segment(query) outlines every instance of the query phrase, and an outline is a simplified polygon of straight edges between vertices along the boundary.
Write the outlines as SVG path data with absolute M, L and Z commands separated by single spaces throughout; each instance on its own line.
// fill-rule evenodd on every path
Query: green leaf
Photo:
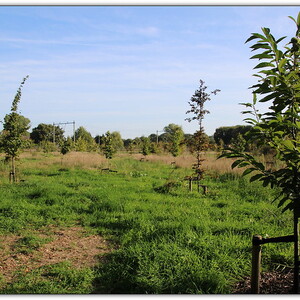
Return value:
M 264 174 L 257 174 L 253 176 L 252 176 L 249 181 L 252 182 L 257 180 L 264 176 Z
M 233 169 L 238 166 L 238 165 L 244 161 L 244 159 L 240 159 L 235 161 L 234 161 L 231 166 L 232 170 Z
M 286 65 L 287 59 L 285 58 L 281 60 L 278 65 L 278 68 L 280 72 L 284 72 L 285 71 L 283 67 Z
M 242 176 L 245 176 L 256 170 L 255 168 L 250 168 L 246 169 L 243 173 Z
M 282 37 L 277 40 L 276 41 L 277 44 L 279 44 L 282 40 L 286 38 L 286 36 L 285 36 L 283 37 Z
M 257 102 L 257 94 L 255 93 L 253 93 L 253 104 L 254 106 Z
M 247 43 L 255 39 L 263 39 L 261 40 L 266 41 L 266 39 L 263 35 L 256 33 L 252 33 L 252 36 L 247 39 L 245 43 Z
M 296 21 L 292 16 L 288 16 L 290 19 L 294 21 L 296 25 L 297 25 L 297 23 Z
M 262 68 L 269 67 L 275 68 L 275 65 L 271 63 L 265 62 L 261 62 L 263 63 L 260 63 L 256 66 L 253 68 L 256 69 Z
M 252 59 L 260 59 L 258 60 L 263 59 L 273 59 L 273 55 L 268 54 L 264 53 L 260 53 L 262 54 L 257 54 L 249 58 Z
M 270 46 L 268 45 L 270 44 L 264 43 L 258 43 L 254 45 L 249 48 L 252 48 L 252 51 L 259 49 L 269 49 L 271 50 Z
M 275 98 L 278 96 L 278 92 L 273 92 L 275 93 L 272 93 L 259 100 L 259 102 L 266 102 Z
M 282 143 L 286 148 L 290 150 L 294 150 L 294 145 L 292 141 L 290 140 L 285 140 L 283 141 L 282 142 Z

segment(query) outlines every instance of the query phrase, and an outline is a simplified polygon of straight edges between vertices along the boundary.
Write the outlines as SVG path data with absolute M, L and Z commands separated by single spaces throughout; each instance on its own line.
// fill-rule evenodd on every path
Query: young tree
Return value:
M 107 159 L 112 159 L 114 154 L 115 154 L 115 149 L 113 147 L 113 142 L 111 133 L 108 130 L 103 138 L 103 150 L 104 154 Z
M 3 134 L 2 147 L 7 155 L 10 159 L 11 163 L 10 182 L 16 182 L 16 174 L 15 161 L 19 154 L 21 150 L 27 143 L 23 138 L 24 135 L 30 127 L 30 123 L 29 119 L 25 118 L 18 113 L 18 105 L 20 101 L 22 93 L 22 89 L 25 82 L 28 78 L 28 76 L 26 76 L 21 83 L 19 88 L 12 103 L 11 109 L 11 113 L 6 115 L 4 119 L 3 126 Z
M 141 142 L 141 153 L 145 156 L 149 155 L 150 153 L 150 141 L 148 137 L 141 136 L 143 137 L 140 138 Z
M 181 150 L 181 144 L 183 141 L 184 137 L 184 133 L 181 126 L 172 123 L 165 127 L 164 126 L 164 131 L 167 135 L 167 140 L 168 138 L 169 145 L 168 149 L 171 154 L 175 157 L 176 157 L 180 154 Z
M 120 132 L 115 131 L 111 133 L 112 141 L 112 147 L 114 148 L 115 152 L 120 151 L 118 150 L 123 150 L 124 148 L 124 143 L 121 136 Z
M 71 150 L 73 146 L 73 140 L 69 137 L 65 139 L 64 140 L 61 146 L 60 150 L 61 154 L 65 155 L 66 154 L 71 151 Z
M 75 131 L 76 149 L 78 151 L 91 151 L 96 149 L 97 147 L 96 143 L 90 132 L 88 132 L 85 128 L 81 126 Z M 74 137 L 71 138 L 74 140 Z
M 299 293 L 299 244 L 298 240 L 299 234 L 298 219 L 300 215 L 300 115 L 300 68 L 299 64 L 300 54 L 300 12 L 297 19 L 290 17 L 295 23 L 297 28 L 295 36 L 280 50 L 280 42 L 287 37 L 275 39 L 268 28 L 262 28 L 262 34 L 253 33 L 246 42 L 255 41 L 251 48 L 254 52 L 258 49 L 259 53 L 250 58 L 261 61 L 254 67 L 259 71 L 253 75 L 259 78 L 258 83 L 251 87 L 253 91 L 253 103 L 241 103 L 248 109 L 242 113 L 253 115 L 244 120 L 254 128 L 245 135 L 247 142 L 255 141 L 262 145 L 267 145 L 273 149 L 277 159 L 285 165 L 281 169 L 269 168 L 253 156 L 237 149 L 230 149 L 220 157 L 239 158 L 232 164 L 232 168 L 239 167 L 246 167 L 243 176 L 255 172 L 250 178 L 250 182 L 258 180 L 265 186 L 277 187 L 281 190 L 278 207 L 284 207 L 283 210 L 292 210 L 294 215 L 294 259 L 295 263 L 294 278 L 295 293 Z M 256 106 L 259 103 L 270 102 L 268 112 L 260 113 Z
M 203 178 L 204 170 L 201 163 L 205 160 L 202 157 L 202 152 L 207 149 L 209 141 L 208 142 L 207 136 L 204 131 L 203 122 L 204 116 L 210 112 L 204 108 L 205 102 L 211 100 L 210 95 L 215 95 L 221 90 L 217 89 L 211 92 L 210 93 L 206 92 L 207 86 L 205 86 L 205 82 L 202 80 L 200 80 L 200 85 L 198 91 L 197 89 L 189 102 L 191 109 L 186 112 L 186 114 L 191 114 L 194 116 L 186 119 L 189 123 L 194 120 L 198 122 L 199 128 L 194 135 L 194 140 L 193 147 L 196 154 L 196 162 L 193 166 L 194 171 L 195 169 L 196 176 L 199 182 Z

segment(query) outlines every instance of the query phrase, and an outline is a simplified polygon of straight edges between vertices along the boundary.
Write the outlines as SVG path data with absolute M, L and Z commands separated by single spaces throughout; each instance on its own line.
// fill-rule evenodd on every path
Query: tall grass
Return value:
M 10 185 L 2 177 L 0 188 L 0 234 L 19 233 L 29 230 L 33 231 L 48 224 L 56 224 L 62 226 L 71 226 L 78 223 L 110 239 L 115 246 L 115 250 L 107 256 L 106 263 L 101 264 L 81 277 L 76 275 L 76 271 L 60 267 L 51 283 L 44 282 L 43 269 L 20 277 L 12 284 L 4 289 L 3 293 L 63 293 L 67 292 L 92 293 L 107 293 L 212 294 L 229 294 L 234 283 L 243 277 L 250 274 L 251 248 L 251 238 L 253 234 L 273 236 L 291 234 L 292 216 L 288 213 L 282 214 L 272 202 L 277 192 L 263 187 L 256 183 L 249 183 L 248 178 L 242 178 L 237 174 L 223 172 L 217 176 L 205 178 L 205 183 L 209 188 L 209 193 L 205 196 L 196 192 L 188 192 L 187 183 L 182 179 L 192 171 L 182 167 L 175 167 L 163 161 L 149 157 L 149 161 L 140 162 L 136 157 L 117 157 L 109 163 L 118 173 L 101 172 L 102 159 L 93 163 L 72 153 L 68 164 L 65 156 L 62 166 L 58 155 L 48 156 L 24 156 L 21 174 L 23 181 L 15 185 Z M 293 255 L 291 245 L 290 244 L 266 245 L 263 255 L 263 269 L 268 270 L 291 264 Z M 69 291 L 58 279 L 62 278 L 76 278 L 75 282 L 80 288 L 76 288 L 74 283 Z M 176 183 L 166 190 L 158 188 L 171 181 Z M 71 158 L 82 163 L 71 165 Z

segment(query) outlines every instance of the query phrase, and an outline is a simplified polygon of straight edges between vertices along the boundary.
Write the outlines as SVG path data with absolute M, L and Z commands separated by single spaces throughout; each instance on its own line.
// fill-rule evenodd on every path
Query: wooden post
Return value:
M 189 178 L 189 191 L 192 191 L 192 178 Z
M 9 182 L 12 183 L 13 183 L 13 172 L 10 172 L 9 177 Z
M 254 235 L 252 241 L 252 265 L 251 284 L 251 293 L 254 294 L 259 294 L 260 271 L 261 269 L 261 246 L 262 236 L 258 235 Z

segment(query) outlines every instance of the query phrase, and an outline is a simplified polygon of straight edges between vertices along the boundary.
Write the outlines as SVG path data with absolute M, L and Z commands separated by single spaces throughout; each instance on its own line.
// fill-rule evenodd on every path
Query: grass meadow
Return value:
M 229 160 L 216 160 L 216 154 L 208 153 L 206 159 L 207 172 L 203 183 L 209 187 L 206 196 L 195 190 L 188 192 L 188 183 L 182 179 L 191 173 L 192 158 L 188 154 L 177 158 L 151 155 L 144 161 L 140 161 L 141 155 L 122 154 L 108 162 L 103 156 L 95 153 L 69 153 L 63 157 L 57 153 L 48 154 L 33 152 L 25 152 L 18 162 L 19 182 L 13 185 L 8 182 L 9 167 L 2 159 L 0 166 L 0 247 L 7 262 L 13 256 L 24 259 L 32 256 L 37 261 L 35 254 L 43 255 L 41 249 L 52 241 L 51 228 L 69 229 L 80 227 L 85 233 L 76 239 L 98 236 L 106 240 L 109 251 L 98 254 L 96 262 L 90 265 L 84 265 L 85 258 L 75 265 L 68 259 L 58 262 L 49 260 L 47 264 L 40 264 L 28 269 L 21 262 L 10 276 L 0 275 L 0 293 L 5 294 L 88 294 L 92 293 L 113 294 L 231 294 L 236 283 L 251 274 L 251 238 L 255 234 L 272 237 L 292 234 L 292 215 L 288 212 L 282 213 L 272 201 L 276 196 L 276 190 L 264 188 L 258 182 L 250 183 L 247 177 L 242 178 L 239 172 L 231 172 Z M 263 246 L 262 265 L 264 271 L 287 268 L 293 264 L 293 244 L 269 244 Z M 11 247 L 4 247 L 5 238 L 12 238 Z M 108 166 L 117 172 L 104 171 Z M 89 253 L 89 245 L 85 251 Z M 3 260 L 0 267 L 4 268 Z M 175 160 L 175 166 L 170 163 Z

